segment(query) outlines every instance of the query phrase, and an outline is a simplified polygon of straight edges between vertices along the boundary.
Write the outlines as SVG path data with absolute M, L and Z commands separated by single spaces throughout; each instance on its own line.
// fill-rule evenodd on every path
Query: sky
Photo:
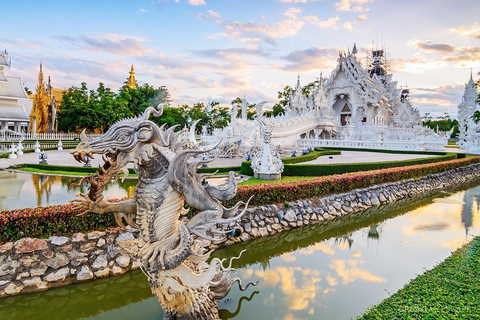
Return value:
M 387 50 L 388 67 L 399 87 L 409 87 L 411 94 L 411 100 L 422 116 L 426 113 L 440 117 L 446 112 L 455 119 L 464 89 L 472 71 L 474 80 L 478 80 L 480 68 L 480 0 L 199 0 L 169 0 L 139 1 L 131 0 L 33 1 L 11 1 L 4 9 L 0 26 L 0 50 L 8 50 L 12 64 L 6 75 L 21 77 L 25 85 L 33 92 L 38 82 L 39 64 L 42 63 L 45 78 L 50 75 L 53 87 L 64 89 L 86 82 L 89 89 L 96 89 L 101 81 L 116 92 L 128 78 L 131 65 L 134 65 L 136 79 L 139 84 L 147 83 L 156 87 L 165 85 L 170 92 L 173 106 L 215 101 L 228 105 L 237 97 L 245 97 L 251 104 L 266 100 L 272 105 L 278 100 L 277 95 L 287 85 L 294 87 L 299 74 L 302 86 L 312 82 L 322 73 L 326 78 L 336 66 L 339 51 L 352 49 L 355 42 L 358 50 L 357 56 L 365 66 L 367 53 L 374 48 Z

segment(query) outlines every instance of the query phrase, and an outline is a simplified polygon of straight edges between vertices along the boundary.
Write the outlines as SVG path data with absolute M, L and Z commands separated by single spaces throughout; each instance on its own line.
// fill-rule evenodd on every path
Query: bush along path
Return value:
M 357 319 L 480 319 L 480 306 L 479 302 L 480 292 L 480 237 L 476 237 L 472 241 L 456 251 L 444 261 L 437 266 L 414 279 L 399 291 L 383 301 L 378 305 L 373 307 Z

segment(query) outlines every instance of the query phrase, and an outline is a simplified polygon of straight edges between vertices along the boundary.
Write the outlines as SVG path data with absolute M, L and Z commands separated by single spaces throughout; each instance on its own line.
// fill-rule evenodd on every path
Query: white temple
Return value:
M 462 102 L 458 105 L 458 121 L 459 131 L 458 142 L 462 148 L 468 153 L 475 154 L 480 154 L 480 123 L 476 124 L 472 117 L 475 111 L 480 110 L 480 105 L 476 103 L 478 96 L 476 85 L 471 74 L 470 80 L 465 86 Z
M 17 133 L 28 132 L 29 130 L 29 116 L 31 112 L 33 102 L 25 92 L 21 78 L 17 77 L 5 76 L 4 69 L 11 66 L 11 61 L 6 50 L 0 53 L 0 130 L 4 131 L 7 130 L 13 131 Z
M 363 66 L 357 57 L 357 50 L 355 45 L 352 52 L 340 52 L 337 65 L 328 78 L 320 77 L 311 93 L 305 94 L 302 89 L 299 75 L 295 89 L 291 95 L 284 115 L 271 118 L 262 118 L 272 130 L 271 144 L 275 146 L 290 147 L 296 146 L 305 147 L 340 147 L 427 151 L 445 151 L 445 147 L 448 143 L 448 133 L 436 133 L 423 125 L 418 111 L 409 100 L 409 90 L 396 87 L 398 82 L 392 80 L 393 75 L 388 73 L 384 50 L 373 50 L 367 67 Z M 232 110 L 232 121 L 224 130 L 216 130 L 210 141 L 221 138 L 226 149 L 234 147 L 244 153 L 250 148 L 259 148 L 261 143 L 260 132 L 252 120 L 248 120 L 245 98 L 242 105 L 242 118 L 236 118 L 237 110 Z M 262 117 L 262 109 L 258 107 L 257 116 Z
M 273 130 L 272 139 L 274 144 L 300 145 L 305 147 L 320 146 L 371 148 L 406 150 L 444 150 L 448 137 L 440 135 L 422 125 L 419 111 L 409 102 L 409 90 L 397 88 L 397 82 L 392 80 L 393 75 L 387 73 L 385 54 L 383 50 L 373 50 L 369 67 L 364 67 L 357 58 L 357 50 L 355 45 L 352 52 L 340 52 L 337 65 L 328 79 L 324 79 L 321 75 L 313 93 L 309 97 L 303 94 L 299 78 L 284 116 L 273 118 L 270 124 Z

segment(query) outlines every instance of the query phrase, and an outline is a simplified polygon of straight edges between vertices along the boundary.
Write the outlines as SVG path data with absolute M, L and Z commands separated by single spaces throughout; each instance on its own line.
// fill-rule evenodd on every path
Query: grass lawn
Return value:
M 239 185 L 237 186 L 249 185 L 253 185 L 266 184 L 283 182 L 292 181 L 303 180 L 315 178 L 317 177 L 299 176 L 282 176 L 282 180 L 271 181 L 273 180 L 265 180 L 259 179 L 252 177 L 248 180 L 237 184 Z
M 434 268 L 415 278 L 396 293 L 370 309 L 358 319 L 480 319 L 480 306 L 479 302 L 480 294 L 480 237 L 476 237 L 472 241 L 456 251 L 449 257 Z

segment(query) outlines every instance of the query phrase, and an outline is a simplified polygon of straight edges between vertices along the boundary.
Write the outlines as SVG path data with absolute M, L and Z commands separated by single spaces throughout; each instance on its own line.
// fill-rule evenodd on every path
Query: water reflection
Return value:
M 349 319 L 361 314 L 368 307 L 379 302 L 396 291 L 417 275 L 431 268 L 474 235 L 480 235 L 480 223 L 478 213 L 480 185 L 467 190 L 450 193 L 445 192 L 435 198 L 421 199 L 407 199 L 393 206 L 379 208 L 324 225 L 312 226 L 286 232 L 216 251 L 212 254 L 220 259 L 236 256 L 243 248 L 248 250 L 234 265 L 238 270 L 235 275 L 240 277 L 244 282 L 261 280 L 258 286 L 243 292 L 235 288 L 219 305 L 221 319 Z M 0 318 L 31 319 L 77 319 L 82 318 L 105 319 L 159 319 L 162 315 L 157 299 L 151 295 L 146 278 L 141 273 L 135 272 L 115 278 L 57 289 L 35 294 L 9 298 L 0 300 Z M 466 227 L 469 235 L 465 235 Z
M 75 194 L 79 192 L 87 192 L 87 187 L 86 183 L 69 191 L 69 186 L 74 182 L 78 182 L 81 177 L 74 178 L 35 174 L 20 173 L 5 171 L 0 171 L 0 210 L 42 206 L 61 204 L 67 204 L 69 200 L 76 198 Z M 103 193 L 106 198 L 115 198 L 132 197 L 136 180 L 125 180 L 124 182 L 112 183 L 107 185 Z

